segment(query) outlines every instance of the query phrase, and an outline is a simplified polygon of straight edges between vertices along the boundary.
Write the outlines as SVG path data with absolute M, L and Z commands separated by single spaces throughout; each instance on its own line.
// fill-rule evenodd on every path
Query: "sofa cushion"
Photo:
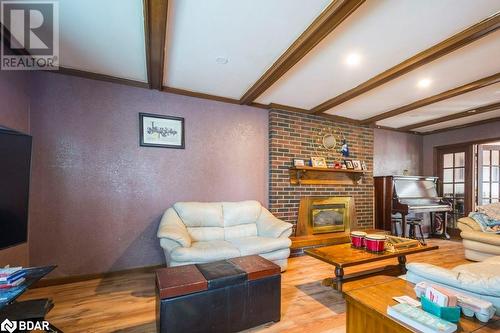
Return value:
M 250 237 L 232 239 L 228 241 L 237 248 L 238 248 L 242 256 L 248 255 L 259 254 L 270 252 L 283 249 L 289 248 L 291 244 L 291 240 L 288 238 L 271 238 L 254 236 Z
M 457 225 L 460 230 L 465 231 L 472 231 L 470 230 L 477 231 L 482 231 L 481 226 L 473 219 L 469 217 L 464 217 L 459 219 Z
M 229 227 L 225 227 L 224 230 L 224 239 L 227 240 L 246 237 L 257 236 L 257 227 L 255 223 L 251 224 L 246 224 Z
M 209 262 L 232 258 L 240 256 L 240 252 L 237 247 L 226 241 L 220 240 L 215 240 L 211 241 L 207 241 L 193 242 L 190 248 L 183 247 L 179 247 L 173 250 L 170 257 L 175 261 L 192 262 Z
M 187 202 L 180 202 L 173 205 L 174 209 L 187 227 L 224 227 L 222 204 L 220 203 Z
M 454 272 L 475 274 L 479 275 L 484 278 L 493 278 L 500 279 L 500 260 L 500 256 L 495 256 L 486 259 L 482 262 L 474 263 L 470 263 L 457 266 L 451 270 L 455 271 Z M 500 288 L 500 280 L 497 282 Z
M 255 223 L 260 215 L 262 206 L 259 202 L 255 201 L 244 201 L 240 202 L 223 202 L 222 205 L 224 224 L 225 227 L 236 226 L 238 225 Z
M 500 235 L 492 233 L 487 233 L 480 231 L 462 231 L 460 235 L 464 239 L 471 240 L 483 243 L 492 244 L 490 245 L 500 246 Z
M 220 240 L 224 240 L 225 233 L 224 228 L 220 227 L 188 227 L 187 230 L 193 242 L 194 241 L 205 241 Z
M 477 263 L 462 265 L 450 270 L 429 264 L 423 263 L 411 263 L 406 265 L 408 271 L 415 275 L 421 276 L 428 280 L 482 295 L 487 295 L 496 297 L 500 296 L 500 275 L 494 274 L 495 270 L 486 269 L 487 266 L 492 264 Z M 495 269 L 498 273 L 498 268 Z

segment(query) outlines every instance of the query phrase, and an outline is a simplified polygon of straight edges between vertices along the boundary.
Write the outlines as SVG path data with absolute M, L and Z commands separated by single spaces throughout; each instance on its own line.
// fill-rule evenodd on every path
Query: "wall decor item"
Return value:
M 352 160 L 344 160 L 344 163 L 347 169 L 354 169 L 354 168 Z
M 327 168 L 327 166 L 326 159 L 323 157 L 311 157 L 311 166 L 314 167 L 323 168 Z
M 362 160 L 361 164 L 362 170 L 366 171 L 367 170 L 368 170 L 367 166 L 364 160 L 363 162 Z
M 171 116 L 158 115 L 143 113 L 139 113 L 140 129 L 140 146 L 149 147 L 184 149 L 185 147 L 184 118 Z
M 347 142 L 345 138 L 343 138 L 342 143 L 341 149 L 341 153 L 343 157 L 349 157 L 349 147 Z
M 338 145 L 338 130 L 328 127 L 323 127 L 317 130 L 317 135 L 313 142 L 315 152 L 319 156 L 332 157 L 337 154 L 336 148 Z
M 362 166 L 360 161 L 358 160 L 352 160 L 353 166 L 355 170 L 362 170 Z
M 305 161 L 302 159 L 294 159 L 293 161 L 293 165 L 296 167 L 306 166 L 305 165 Z

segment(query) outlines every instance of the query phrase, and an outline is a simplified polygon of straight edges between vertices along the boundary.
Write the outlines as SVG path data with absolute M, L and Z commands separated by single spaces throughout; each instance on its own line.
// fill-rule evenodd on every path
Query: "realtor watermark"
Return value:
M 0 332 L 7 332 L 12 333 L 18 331 L 33 331 L 33 330 L 49 332 L 51 331 L 49 321 L 12 321 L 6 318 L 0 325 Z
M 59 66 L 59 5 L 57 1 L 0 0 L 1 8 L 0 17 L 2 39 L 0 61 L 2 70 L 56 70 Z

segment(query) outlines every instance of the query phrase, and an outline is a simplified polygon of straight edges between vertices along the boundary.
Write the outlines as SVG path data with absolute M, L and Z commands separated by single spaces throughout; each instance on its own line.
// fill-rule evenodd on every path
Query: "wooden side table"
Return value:
M 381 332 L 388 333 L 398 333 L 417 332 L 416 330 L 394 319 L 387 315 L 387 307 L 398 304 L 392 298 L 396 296 L 401 296 L 406 295 L 416 299 L 416 295 L 413 289 L 415 285 L 402 279 L 396 279 L 389 282 L 349 291 L 345 293 L 347 316 L 346 322 L 347 326 L 347 333 L 377 333 Z M 483 333 L 496 332 L 500 331 L 500 317 L 496 316 L 487 323 L 483 323 L 474 318 L 470 318 L 462 316 L 459 323 L 457 332 L 468 332 Z

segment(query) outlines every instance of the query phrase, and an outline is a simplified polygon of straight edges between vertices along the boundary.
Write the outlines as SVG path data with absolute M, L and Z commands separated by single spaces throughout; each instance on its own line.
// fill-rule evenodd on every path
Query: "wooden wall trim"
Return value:
M 384 119 L 396 116 L 430 104 L 431 104 L 479 89 L 492 84 L 496 83 L 500 81 L 500 72 L 487 77 L 438 94 L 409 104 L 377 115 L 366 119 L 361 122 L 363 124 L 372 124 Z
M 500 12 L 499 12 L 443 41 L 389 69 L 361 84 L 311 109 L 312 113 L 321 113 L 377 87 L 381 85 L 397 78 L 417 68 L 433 61 L 449 53 L 467 45 L 497 30 L 500 26 Z
M 328 6 L 298 38 L 259 79 L 240 99 L 240 104 L 248 104 L 252 102 L 265 91 L 281 77 L 339 25 L 361 5 L 366 0 L 335 0 Z
M 425 135 L 430 135 L 449 131 L 454 130 L 470 127 L 489 123 L 494 122 L 500 121 L 500 117 L 494 117 L 496 118 L 492 118 L 478 121 L 461 125 L 445 128 L 428 132 L 423 132 L 420 134 Z M 486 141 L 495 141 L 490 139 L 489 139 Z
M 49 72 L 58 74 L 62 74 L 84 78 L 120 84 L 130 86 L 144 88 L 149 88 L 149 84 L 146 82 L 139 81 L 122 78 L 112 76 L 108 75 L 90 72 L 70 68 L 61 67 L 57 70 L 47 71 Z
M 146 45 L 147 67 L 149 86 L 152 89 L 162 90 L 163 84 L 164 65 L 165 59 L 165 51 L 167 19 L 168 11 L 168 0 L 143 0 L 145 20 L 145 35 Z
M 475 115 L 500 109 L 500 102 L 496 102 L 498 103 L 494 103 L 470 109 L 460 112 L 434 119 L 429 120 L 398 128 L 398 130 L 409 131 L 418 128 L 436 124 L 448 121 L 462 118 Z
M 162 90 L 163 92 L 192 97 L 211 100 L 216 101 L 227 103 L 240 105 L 239 100 L 220 96 L 213 95 L 197 92 L 181 89 L 163 86 Z M 247 106 L 251 106 L 264 109 L 269 109 L 268 105 L 257 103 L 252 103 Z

